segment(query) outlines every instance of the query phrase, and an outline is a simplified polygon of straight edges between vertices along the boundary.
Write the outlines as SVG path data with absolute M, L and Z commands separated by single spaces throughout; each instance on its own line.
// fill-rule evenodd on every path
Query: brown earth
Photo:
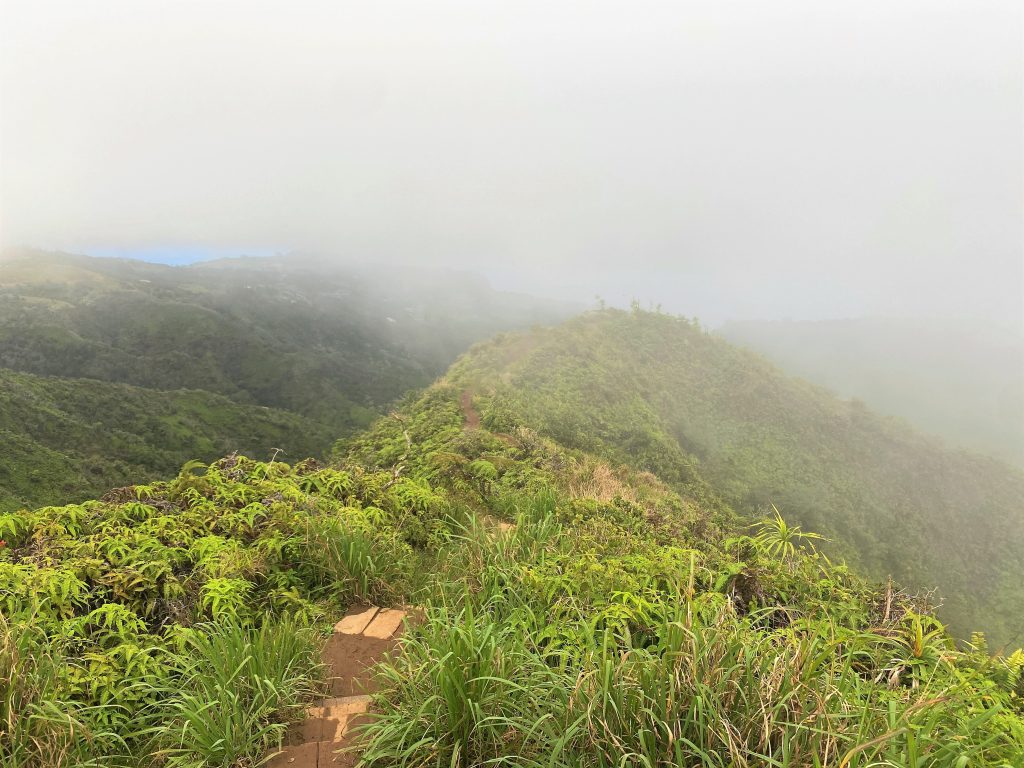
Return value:
M 464 429 L 468 430 L 472 429 L 476 429 L 480 427 L 480 417 L 473 404 L 471 391 L 468 389 L 462 392 L 460 400 L 461 407 L 464 417 Z
M 372 715 L 369 711 L 374 686 L 371 667 L 396 646 L 407 616 L 403 611 L 366 606 L 359 606 L 351 609 L 335 627 L 334 632 L 324 648 L 323 659 L 328 669 L 328 682 L 331 696 L 308 709 L 306 719 L 292 727 L 287 734 L 285 747 L 266 764 L 267 768 L 352 768 L 358 761 L 358 756 L 352 750 L 337 754 L 340 749 L 350 750 L 358 743 L 356 729 L 369 721 Z

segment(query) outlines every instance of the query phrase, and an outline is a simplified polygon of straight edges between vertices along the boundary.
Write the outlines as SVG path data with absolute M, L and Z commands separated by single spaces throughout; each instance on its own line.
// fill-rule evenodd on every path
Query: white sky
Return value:
M 1024 109 L 1022 4 L 1017 0 L 773 0 L 676 2 L 388 2 L 225 2 L 217 0 L 2 0 L 0 10 L 0 242 L 85 251 L 163 249 L 316 250 L 347 258 L 382 258 L 476 267 L 512 286 L 543 292 L 640 296 L 690 314 L 748 317 L 922 314 L 979 317 L 1007 325 L 1024 325 Z

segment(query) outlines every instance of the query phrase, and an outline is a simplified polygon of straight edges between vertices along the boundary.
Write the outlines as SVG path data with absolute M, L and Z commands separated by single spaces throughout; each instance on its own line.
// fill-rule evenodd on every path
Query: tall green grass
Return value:
M 27 622 L 10 622 L 0 612 L 0 768 L 84 768 L 117 764 L 103 756 L 126 751 L 124 742 L 112 732 L 96 724 L 95 709 L 66 699 L 62 694 L 61 676 L 62 652 L 59 642 L 46 637 L 40 629 Z
M 164 701 L 146 716 L 153 724 L 147 732 L 158 755 L 166 758 L 166 765 L 176 768 L 230 768 L 257 764 L 281 742 L 288 723 L 303 718 L 303 706 L 316 691 L 316 681 L 320 679 L 319 642 L 313 632 L 286 619 L 256 628 L 234 624 L 203 625 L 186 634 L 180 651 L 171 660 L 177 666 L 172 683 L 163 691 Z
M 131 667 L 120 681 L 126 700 L 154 702 L 132 713 L 117 701 L 88 705 L 68 696 L 68 682 L 79 668 L 70 648 L 27 623 L 11 624 L 0 615 L 0 768 L 133 768 L 162 765 L 178 768 L 235 768 L 258 765 L 278 747 L 289 722 L 303 718 L 305 704 L 316 692 L 321 675 L 319 636 L 289 619 L 269 620 L 259 627 L 225 623 L 199 625 L 179 632 L 177 643 L 158 652 L 162 676 L 134 674 Z
M 380 716 L 368 726 L 365 765 L 421 767 L 503 765 L 569 768 L 675 767 L 740 768 L 878 768 L 955 768 L 1024 765 L 1024 731 L 1008 700 L 972 671 L 969 659 L 935 635 L 929 648 L 916 647 L 912 615 L 899 635 L 849 627 L 825 614 L 780 622 L 776 607 L 741 612 L 723 592 L 695 588 L 695 568 L 688 582 L 667 583 L 622 606 L 640 606 L 619 622 L 593 621 L 615 595 L 589 595 L 581 584 L 573 599 L 536 590 L 533 580 L 539 571 L 557 566 L 580 545 L 580 532 L 548 515 L 519 514 L 517 528 L 504 534 L 472 518 L 463 524 L 421 627 L 404 640 L 399 654 L 381 668 Z

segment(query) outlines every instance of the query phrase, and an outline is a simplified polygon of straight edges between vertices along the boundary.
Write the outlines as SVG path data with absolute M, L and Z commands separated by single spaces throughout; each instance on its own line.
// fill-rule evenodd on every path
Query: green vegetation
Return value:
M 3 446 L 0 468 L 0 511 L 81 500 L 142 478 L 172 476 L 183 463 L 197 457 L 208 461 L 235 452 L 269 458 L 280 450 L 282 458 L 301 458 L 319 453 L 332 436 L 326 426 L 292 413 L 258 406 L 239 405 L 224 397 L 197 391 L 164 392 L 98 381 L 35 376 L 0 369 L 0 442 Z
M 1024 338 L 1021 334 L 964 322 L 879 319 L 813 321 L 731 322 L 720 330 L 725 338 L 763 354 L 790 373 L 829 388 L 844 396 L 860 398 L 876 411 L 907 419 L 919 428 L 942 436 L 953 443 L 995 455 L 1024 468 Z
M 427 606 L 425 622 L 404 642 L 402 654 L 381 669 L 380 717 L 371 725 L 365 759 L 369 765 L 464 766 L 506 761 L 532 766 L 908 766 L 1019 765 L 1024 755 L 1022 656 L 990 658 L 978 636 L 975 649 L 961 652 L 921 599 L 892 586 L 867 584 L 814 549 L 815 536 L 788 525 L 780 515 L 730 533 L 731 512 L 721 502 L 684 499 L 650 474 L 565 448 L 520 425 L 501 431 L 460 429 L 462 377 L 479 350 L 449 379 L 360 439 L 338 449 L 351 461 L 398 462 L 430 480 L 466 518 L 439 553 L 431 586 L 419 594 Z M 475 399 L 488 422 L 487 396 Z M 493 524 L 502 519 L 516 524 L 505 532 Z
M 6 444 L 0 468 L 0 509 L 85 499 L 141 478 L 170 476 L 184 462 L 195 457 L 209 461 L 235 450 L 266 459 L 279 447 L 287 461 L 326 454 L 332 441 L 367 425 L 397 397 L 430 383 L 470 344 L 495 332 L 564 317 L 565 306 L 503 294 L 467 276 L 439 271 L 375 271 L 326 264 L 302 257 L 245 258 L 181 267 L 35 251 L 11 251 L 0 256 L 0 437 Z
M 687 498 L 707 502 L 712 491 L 743 517 L 751 520 L 769 515 L 772 502 L 792 521 L 830 538 L 829 552 L 841 554 L 875 578 L 892 575 L 899 583 L 922 592 L 939 586 L 940 613 L 963 639 L 976 629 L 985 629 L 996 647 L 1024 639 L 1024 473 L 997 460 L 950 449 L 894 420 L 876 415 L 857 402 L 844 401 L 819 388 L 785 376 L 761 358 L 707 333 L 695 323 L 650 312 L 595 312 L 552 329 L 507 336 L 478 347 L 449 372 L 449 381 L 475 392 L 483 424 L 504 432 L 524 424 L 563 444 L 656 473 Z
M 0 764 L 4 768 L 124 767 L 241 768 L 260 764 L 319 689 L 318 640 L 347 605 L 357 601 L 424 606 L 423 620 L 378 671 L 382 683 L 362 760 L 369 766 L 460 766 L 508 764 L 562 768 L 638 765 L 731 768 L 1019 767 L 1024 761 L 1024 653 L 990 646 L 980 633 L 959 645 L 936 616 L 928 593 L 863 579 L 828 553 L 793 482 L 820 472 L 822 485 L 843 480 L 865 516 L 839 519 L 848 509 L 834 505 L 819 514 L 837 527 L 879 517 L 895 472 L 877 464 L 913 452 L 898 469 L 940 460 L 961 504 L 978 490 L 965 472 L 995 472 L 1009 495 L 1016 475 L 995 462 L 947 452 L 906 429 L 778 374 L 764 362 L 714 339 L 691 322 L 643 313 L 603 312 L 549 331 L 507 336 L 474 349 L 441 380 L 362 433 L 337 443 L 331 465 L 255 461 L 234 455 L 208 465 L 189 461 L 171 481 L 118 489 L 100 501 L 0 514 Z M 990 514 L 1010 515 L 994 495 Z M 800 438 L 818 462 L 794 450 Z
M 517 764 L 559 766 L 649 765 L 760 766 L 1016 766 L 1024 752 L 1024 656 L 990 657 L 983 648 L 961 652 L 919 599 L 891 586 L 867 584 L 811 547 L 813 539 L 776 518 L 751 529 L 733 528 L 730 510 L 720 502 L 685 499 L 652 475 L 559 445 L 521 426 L 510 432 L 463 428 L 460 387 L 440 383 L 342 448 L 336 465 L 261 463 L 234 456 L 205 467 L 190 463 L 172 482 L 123 489 L 107 500 L 0 516 L 6 547 L 0 552 L 0 670 L 0 766 L 131 765 L 252 766 L 316 689 L 315 639 L 319 628 L 353 599 L 425 604 L 425 619 L 381 671 L 383 685 L 364 758 L 371 765 L 469 766 L 515 757 Z

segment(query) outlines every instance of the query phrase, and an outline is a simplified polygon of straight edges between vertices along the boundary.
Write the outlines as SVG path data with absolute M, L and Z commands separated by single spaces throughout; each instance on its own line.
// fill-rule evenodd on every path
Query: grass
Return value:
M 160 675 L 129 673 L 121 681 L 128 691 L 103 703 L 87 705 L 67 696 L 68 649 L 27 624 L 12 624 L 0 616 L 0 765 L 4 768 L 84 768 L 92 766 L 122 767 L 153 763 L 182 768 L 233 767 L 258 764 L 280 744 L 288 722 L 303 718 L 304 704 L 319 690 L 321 641 L 317 632 L 286 618 L 268 621 L 258 628 L 230 623 L 202 624 L 178 633 L 177 646 L 159 653 Z M 126 721 L 125 704 L 134 700 L 147 701 Z
M 286 619 L 254 628 L 230 624 L 200 625 L 185 636 L 180 653 L 172 655 L 173 683 L 161 691 L 161 703 L 145 716 L 156 724 L 146 731 L 155 747 L 154 754 L 166 757 L 166 765 L 178 768 L 196 768 L 256 765 L 281 742 L 288 722 L 303 719 L 303 704 L 318 690 L 320 641 L 314 632 Z
M 979 694 L 987 685 L 973 674 L 969 655 L 952 650 L 942 635 L 920 635 L 918 617 L 908 613 L 903 628 L 908 641 L 927 662 L 916 668 L 904 666 L 888 637 L 870 629 L 849 628 L 831 616 L 808 616 L 771 629 L 778 617 L 772 608 L 742 614 L 720 593 L 700 590 L 697 568 L 689 580 L 666 586 L 621 622 L 594 623 L 594 604 L 567 611 L 561 601 L 532 594 L 525 576 L 545 558 L 573 550 L 577 532 L 551 515 L 532 519 L 525 513 L 512 533 L 494 535 L 482 521 L 466 521 L 451 558 L 450 580 L 434 592 L 439 602 L 428 605 L 424 623 L 402 642 L 402 653 L 381 668 L 380 716 L 366 729 L 365 765 L 408 767 L 498 765 L 614 768 L 618 766 L 705 766 L 709 768 L 921 766 L 955 768 L 971 765 L 1018 766 L 1024 753 L 1024 728 L 1008 697 L 1000 704 Z M 795 550 L 790 556 L 796 569 L 821 560 L 819 554 Z M 773 557 L 774 541 L 762 543 L 764 557 Z M 557 624 L 564 636 L 558 642 L 550 629 Z

